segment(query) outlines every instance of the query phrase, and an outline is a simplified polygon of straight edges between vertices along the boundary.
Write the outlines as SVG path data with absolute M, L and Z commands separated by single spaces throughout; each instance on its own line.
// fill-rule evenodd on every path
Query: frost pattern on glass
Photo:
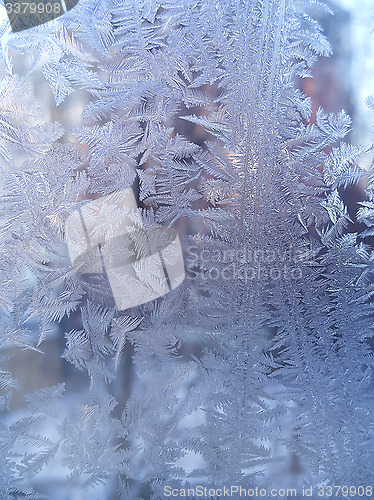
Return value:
M 164 487 L 225 486 L 280 488 L 307 485 L 365 485 L 373 482 L 372 316 L 373 280 L 374 188 L 372 172 L 368 176 L 366 198 L 358 213 L 360 233 L 347 231 L 351 217 L 343 200 L 346 188 L 361 181 L 365 174 L 355 163 L 361 150 L 343 141 L 352 124 L 345 111 L 328 115 L 320 108 L 312 124 L 310 99 L 294 86 L 295 76 L 305 78 L 319 55 L 328 56 L 332 50 L 311 12 L 326 7 L 314 0 L 81 0 L 73 11 L 32 31 L 2 36 L 0 114 L 1 220 L 1 349 L 0 498 L 92 498 L 163 499 Z M 187 278 L 178 288 L 155 300 L 123 312 L 117 310 L 106 275 L 83 276 L 71 265 L 64 227 L 68 217 L 91 200 L 131 188 L 138 194 L 143 224 L 177 228 L 183 242 Z M 53 355 L 55 367 L 62 365 L 60 381 L 46 378 L 37 390 L 28 394 L 18 377 L 23 359 L 46 363 Z M 78 91 L 87 102 L 73 130 L 65 130 L 53 117 Z M 36 75 L 42 90 L 33 98 L 29 76 Z M 57 350 L 51 354 L 47 348 L 59 324 Z M 0 31 L 5 34 L 9 21 L 4 21 Z M 46 105 L 53 93 L 54 107 Z

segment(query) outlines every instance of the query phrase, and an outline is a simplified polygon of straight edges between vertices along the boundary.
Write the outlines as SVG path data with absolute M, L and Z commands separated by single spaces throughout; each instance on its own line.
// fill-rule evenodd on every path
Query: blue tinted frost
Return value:
M 1 227 L 0 301 L 1 311 L 0 370 L 0 498 L 164 499 L 164 487 L 229 486 L 278 488 L 314 485 L 367 485 L 373 482 L 372 324 L 373 276 L 374 188 L 372 172 L 367 177 L 367 192 L 353 233 L 352 216 L 343 200 L 345 191 L 365 176 L 355 162 L 361 150 L 344 142 L 352 121 L 344 111 L 329 115 L 320 108 L 312 124 L 310 99 L 294 86 L 296 77 L 306 78 L 318 56 L 329 56 L 331 49 L 313 15 L 325 6 L 313 0 L 81 0 L 71 13 L 28 32 L 6 35 L 7 21 L 2 24 L 0 107 Z M 130 188 L 137 194 L 144 224 L 174 226 L 183 240 L 187 277 L 182 285 L 160 299 L 122 312 L 116 310 L 105 275 L 83 277 L 71 266 L 64 229 L 67 217 L 90 200 Z M 80 95 L 80 115 L 71 130 L 63 130 L 75 95 Z M 42 373 L 32 388 L 31 374 L 38 370 Z

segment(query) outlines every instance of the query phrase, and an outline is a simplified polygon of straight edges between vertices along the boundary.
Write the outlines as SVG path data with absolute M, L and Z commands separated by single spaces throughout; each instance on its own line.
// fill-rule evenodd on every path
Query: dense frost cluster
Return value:
M 54 21 L 20 33 L 10 33 L 7 19 L 1 26 L 0 138 L 1 235 L 0 292 L 0 408 L 0 498 L 103 499 L 147 500 L 164 498 L 165 488 L 238 486 L 276 488 L 316 485 L 366 485 L 373 482 L 373 288 L 374 180 L 356 165 L 360 149 L 343 141 L 352 124 L 346 112 L 328 115 L 320 108 L 311 124 L 311 102 L 295 85 L 296 78 L 307 78 L 317 57 L 330 55 L 330 46 L 313 16 L 326 7 L 314 0 L 81 0 L 74 9 Z M 135 193 L 144 225 L 172 227 L 178 231 L 184 252 L 186 277 L 182 284 L 164 296 L 124 311 L 117 309 L 105 273 L 82 274 L 70 262 L 65 227 L 67 218 L 90 201 L 131 188 Z M 366 181 L 366 197 L 357 214 L 350 214 L 343 201 L 346 188 Z M 44 375 L 32 385 L 30 380 L 39 368 Z M 353 232 L 350 220 L 357 215 L 359 232 Z

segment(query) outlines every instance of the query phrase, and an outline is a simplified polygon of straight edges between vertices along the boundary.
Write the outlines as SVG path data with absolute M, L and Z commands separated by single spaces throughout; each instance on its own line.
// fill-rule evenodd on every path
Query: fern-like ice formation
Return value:
M 314 124 L 310 122 L 312 102 L 295 87 L 295 77 L 307 78 L 318 55 L 328 56 L 331 49 L 312 13 L 326 7 L 314 0 L 81 0 L 76 8 L 57 20 L 18 34 L 8 34 L 8 20 L 2 26 L 0 110 L 1 202 L 1 353 L 0 498 L 164 499 L 164 487 L 229 486 L 274 488 L 325 485 L 367 485 L 373 481 L 372 284 L 374 201 L 372 174 L 367 176 L 367 196 L 358 213 L 363 232 L 348 232 L 350 216 L 342 198 L 346 188 L 365 176 L 355 162 L 360 150 L 342 141 L 352 124 L 345 112 L 329 115 L 319 108 Z M 132 187 L 137 194 L 144 223 L 176 227 L 183 241 L 187 276 L 183 284 L 164 297 L 123 312 L 116 310 L 105 275 L 83 276 L 70 263 L 64 229 L 66 218 L 90 199 Z M 52 365 L 62 376 L 47 379 L 30 395 L 17 377 L 22 361 L 45 363 L 53 356 Z M 71 131 L 53 120 L 57 117 L 66 122 L 76 93 L 85 104 Z M 48 352 L 49 343 L 58 342 L 56 351 Z

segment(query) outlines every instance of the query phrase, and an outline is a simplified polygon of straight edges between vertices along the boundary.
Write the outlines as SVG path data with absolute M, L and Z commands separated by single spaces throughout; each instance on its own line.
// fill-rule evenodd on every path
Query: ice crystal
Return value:
M 344 201 L 345 191 L 365 176 L 355 161 L 362 150 L 343 141 L 352 123 L 345 111 L 329 114 L 319 108 L 312 123 L 310 99 L 295 87 L 295 79 L 308 77 L 317 57 L 330 55 L 330 46 L 312 13 L 326 7 L 312 0 L 81 0 L 73 10 L 53 21 L 18 34 L 2 34 L 0 105 L 1 229 L 1 351 L 0 498 L 91 498 L 163 499 L 164 487 L 227 486 L 278 488 L 308 485 L 369 485 L 373 480 L 372 330 L 374 194 L 372 172 L 368 175 L 366 197 L 356 214 L 350 213 Z M 131 188 L 136 193 L 144 225 L 175 226 L 184 245 L 186 279 L 178 288 L 155 300 L 121 312 L 116 308 L 105 273 L 90 275 L 78 272 L 70 261 L 65 231 L 66 219 L 90 200 Z M 71 131 L 56 122 L 77 93 L 85 104 Z M 31 372 L 51 360 L 53 369 L 31 394 L 19 364 Z M 362 224 L 352 232 L 352 216 Z M 39 82 L 32 96 L 31 82 Z

